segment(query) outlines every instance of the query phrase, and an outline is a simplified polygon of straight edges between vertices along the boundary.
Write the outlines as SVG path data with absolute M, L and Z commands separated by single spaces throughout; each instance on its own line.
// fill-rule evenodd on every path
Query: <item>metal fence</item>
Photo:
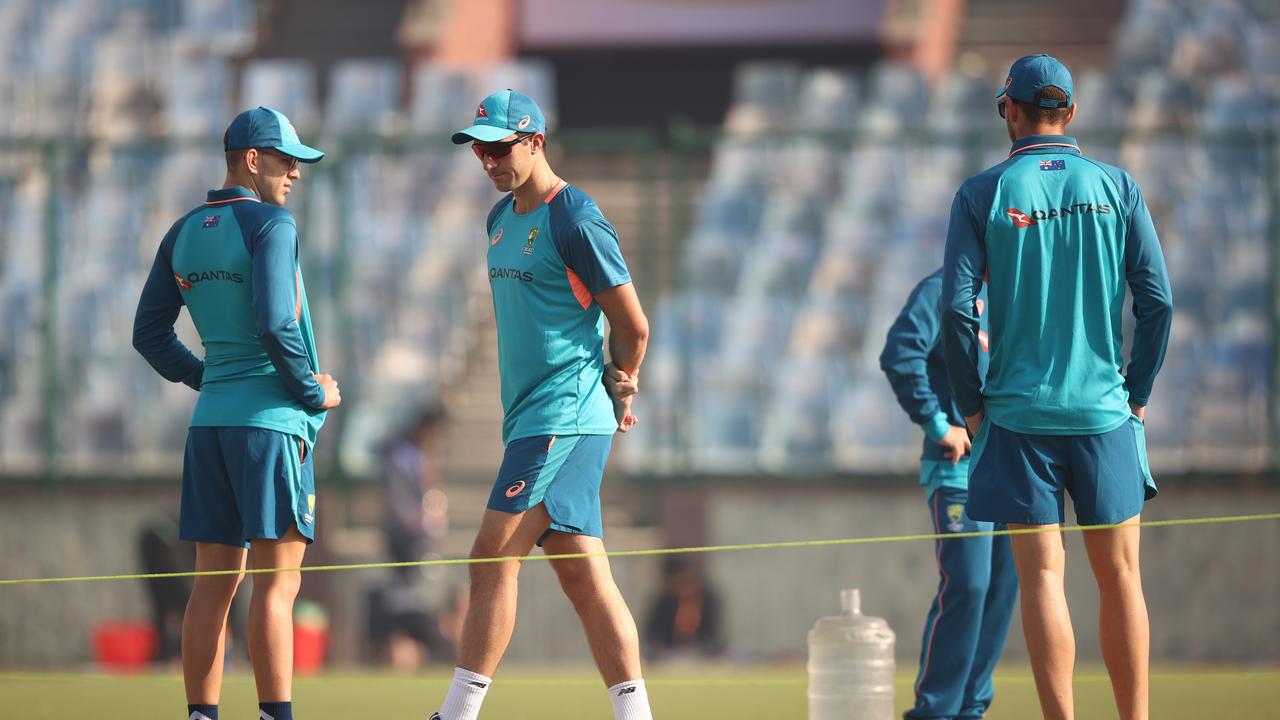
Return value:
M 920 438 L 896 406 L 875 364 L 886 329 L 915 281 L 939 265 L 951 195 L 964 177 L 1002 159 L 1008 144 L 1001 135 L 944 133 L 736 135 L 674 126 L 665 136 L 642 130 L 566 131 L 551 143 L 558 170 L 594 195 L 617 226 L 654 329 L 642 401 L 646 419 L 620 455 L 625 470 L 644 474 L 895 472 L 909 468 Z M 217 144 L 164 139 L 141 144 L 6 141 L 0 153 L 0 477 L 78 479 L 173 475 L 194 393 L 159 379 L 129 346 L 133 309 L 159 240 L 172 222 L 220 183 L 223 171 Z M 302 232 L 304 265 L 324 365 L 342 379 L 346 404 L 325 429 L 337 473 L 362 476 L 372 448 L 409 412 L 465 378 L 468 340 L 477 330 L 475 303 L 487 303 L 480 229 L 495 195 L 470 155 L 433 139 L 344 137 L 317 141 L 330 155 L 310 168 L 290 202 Z M 1277 244 L 1280 240 L 1280 147 L 1276 133 L 1092 132 L 1079 136 L 1085 153 L 1128 169 L 1143 188 L 1159 229 L 1173 279 L 1177 315 L 1169 354 L 1148 419 L 1154 464 L 1166 472 L 1267 470 L 1277 458 Z M 199 345 L 184 315 L 181 337 Z

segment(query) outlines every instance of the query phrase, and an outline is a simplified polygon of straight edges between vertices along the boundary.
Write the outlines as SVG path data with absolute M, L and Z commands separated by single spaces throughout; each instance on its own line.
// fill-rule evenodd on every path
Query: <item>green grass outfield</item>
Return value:
M 175 674 L 120 675 L 0 672 L 0 718 L 7 720 L 62 720 L 85 717 L 101 720 L 160 720 L 182 718 L 185 710 L 181 678 Z M 807 713 L 804 667 L 739 668 L 692 666 L 655 669 L 647 678 L 655 717 L 659 720 L 803 720 Z M 378 719 L 425 720 L 441 699 L 451 674 L 444 670 L 409 676 L 372 673 L 332 673 L 297 679 L 295 711 L 299 720 Z M 1151 717 L 1159 720 L 1280 718 L 1280 670 L 1229 670 L 1221 668 L 1162 667 L 1152 673 Z M 511 667 L 501 671 L 485 703 L 483 719 L 544 718 L 551 720 L 606 720 L 611 717 L 608 701 L 595 673 L 586 667 L 543 670 Z M 1029 670 L 1015 666 L 996 674 L 997 696 L 987 720 L 1022 720 L 1040 716 Z M 1082 720 L 1116 718 L 1108 681 L 1099 667 L 1081 669 L 1076 678 L 1076 714 Z M 257 717 L 252 677 L 239 674 L 227 677 L 220 709 L 223 720 L 252 720 Z M 912 676 L 902 671 L 897 676 L 897 703 L 900 713 L 911 699 Z

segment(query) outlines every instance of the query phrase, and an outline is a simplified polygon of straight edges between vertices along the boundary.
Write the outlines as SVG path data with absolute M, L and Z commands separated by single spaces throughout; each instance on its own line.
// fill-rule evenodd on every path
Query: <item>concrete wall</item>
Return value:
M 884 617 L 897 634 L 898 661 L 913 664 L 918 657 L 925 615 L 939 583 L 930 540 L 894 543 L 725 553 L 709 557 L 711 578 L 727 599 L 728 631 L 740 656 L 754 660 L 804 655 L 806 633 L 818 616 L 838 614 L 840 588 L 860 587 L 864 613 Z M 1156 528 L 1143 530 L 1142 562 L 1145 592 L 1151 617 L 1152 658 L 1156 661 L 1221 661 L 1276 663 L 1280 654 L 1280 520 L 1247 523 Z M 905 482 L 862 489 L 831 487 L 780 492 L 764 487 L 725 486 L 707 490 L 708 542 L 718 544 L 930 533 L 931 529 L 923 492 Z M 1280 511 L 1280 490 L 1274 486 L 1245 489 L 1199 484 L 1180 488 L 1175 480 L 1164 484 L 1161 495 L 1147 506 L 1144 520 L 1264 513 Z M 1079 532 L 1067 533 L 1067 588 L 1080 661 L 1099 661 L 1097 593 Z M 1027 654 L 1016 614 L 1004 657 L 1023 660 Z
M 916 662 L 924 617 L 938 582 L 930 541 L 719 553 L 701 557 L 725 607 L 725 635 L 733 658 L 743 661 L 803 658 L 806 633 L 816 618 L 838 612 L 840 588 L 860 587 L 865 613 L 885 617 L 897 633 L 899 663 Z M 1143 535 L 1144 584 L 1152 618 L 1152 653 L 1156 661 L 1218 661 L 1276 663 L 1280 657 L 1280 521 L 1149 529 Z M 729 544 L 927 533 L 930 529 L 923 493 L 907 479 L 888 483 L 738 483 L 663 490 L 634 484 L 626 493 L 660 500 L 670 524 L 663 528 L 628 527 L 619 506 L 606 510 L 610 550 L 693 544 Z M 0 485 L 0 578 L 139 572 L 136 545 L 141 527 L 177 508 L 177 487 L 43 490 Z M 0 586 L 0 666 L 29 668 L 74 665 L 91 661 L 90 634 L 95 623 L 118 618 L 147 618 L 149 611 L 142 584 L 136 581 Z M 508 655 L 512 661 L 589 663 L 590 657 L 577 620 L 545 561 L 530 561 L 523 573 L 518 627 Z M 305 574 L 303 594 L 327 606 L 333 622 L 332 657 L 341 663 L 365 658 L 365 597 L 387 578 L 382 570 Z M 1167 481 L 1144 517 L 1158 519 L 1274 512 L 1280 507 L 1280 487 L 1218 486 Z M 343 529 L 337 499 L 331 494 L 320 498 L 320 537 L 307 563 L 359 562 L 382 559 L 377 531 L 367 528 Z M 1078 533 L 1068 533 L 1068 586 L 1081 662 L 1098 660 L 1096 594 Z M 614 575 L 640 621 L 658 589 L 659 558 L 615 559 Z M 455 527 L 440 548 L 445 556 L 465 556 L 482 511 L 482 491 L 461 488 L 451 495 Z M 426 602 L 438 602 L 448 588 L 465 582 L 465 568 L 426 570 L 424 592 Z M 1016 660 L 1026 657 L 1016 616 L 1005 656 Z M 359 521 L 377 498 L 366 492 L 349 515 Z

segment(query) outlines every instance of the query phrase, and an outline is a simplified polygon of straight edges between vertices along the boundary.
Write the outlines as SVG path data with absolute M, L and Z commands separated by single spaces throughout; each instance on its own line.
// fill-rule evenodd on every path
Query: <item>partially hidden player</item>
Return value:
M 995 697 L 992 675 L 1003 649 L 1017 595 L 1017 579 L 1008 535 L 938 539 L 933 543 L 939 584 L 926 618 L 917 677 L 914 686 L 915 704 L 903 717 L 914 719 L 981 720 Z M 1002 523 L 972 520 L 965 512 L 968 490 L 970 440 L 948 384 L 940 337 L 940 301 L 942 293 L 942 269 L 924 278 L 914 289 L 888 333 L 879 362 L 901 407 L 924 432 L 919 483 L 924 487 L 933 530 L 936 534 L 986 532 L 1006 529 Z M 976 297 L 974 312 L 980 318 L 978 363 L 980 376 L 987 366 L 985 292 Z

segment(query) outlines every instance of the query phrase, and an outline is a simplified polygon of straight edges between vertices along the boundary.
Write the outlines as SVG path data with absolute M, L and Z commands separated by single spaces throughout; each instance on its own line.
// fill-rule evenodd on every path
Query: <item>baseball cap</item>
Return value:
M 498 141 L 514 133 L 546 133 L 546 125 L 543 113 L 534 101 L 526 95 L 509 89 L 490 94 L 478 106 L 471 126 L 452 134 L 452 143 L 461 144 L 473 141 L 488 142 Z
M 1059 88 L 1067 95 L 1064 103 L 1043 97 L 1039 101 L 1039 105 L 1046 108 L 1069 107 L 1072 101 L 1073 89 L 1072 77 L 1066 67 L 1058 60 L 1046 54 L 1024 56 L 1012 64 L 1004 85 L 996 95 L 996 98 L 1007 96 L 1021 102 L 1036 103 L 1035 93 L 1050 85 Z
M 224 135 L 224 151 L 254 148 L 271 148 L 306 163 L 314 163 L 324 157 L 324 153 L 301 143 L 298 134 L 286 116 L 273 109 L 262 106 L 241 112 L 229 125 Z

